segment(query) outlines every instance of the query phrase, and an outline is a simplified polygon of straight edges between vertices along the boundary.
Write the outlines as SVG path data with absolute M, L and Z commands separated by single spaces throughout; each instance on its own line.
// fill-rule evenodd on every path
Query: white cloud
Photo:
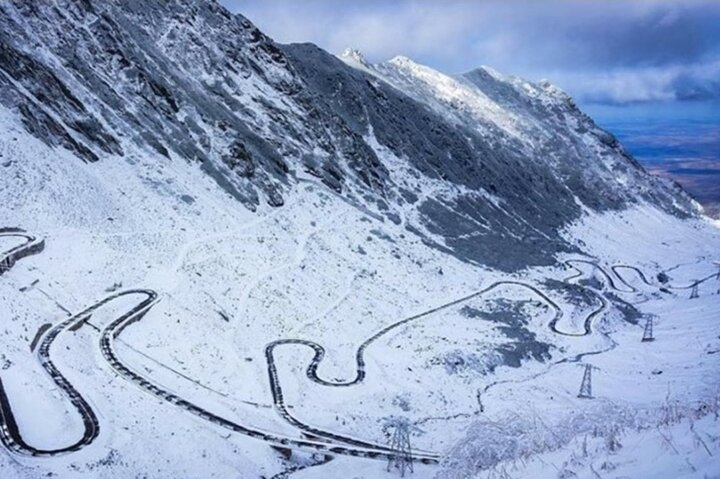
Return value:
M 302 2 L 287 0 L 224 0 L 225 4 L 249 17 L 264 31 L 280 42 L 311 41 L 336 54 L 348 47 L 358 48 L 372 62 L 383 61 L 400 54 L 449 73 L 465 71 L 480 65 L 489 65 L 503 72 L 535 79 L 546 77 L 576 96 L 589 99 L 626 102 L 672 99 L 678 97 L 678 83 L 691 77 L 698 81 L 714 81 L 702 72 L 703 64 L 712 70 L 720 54 L 720 3 L 707 0 L 641 0 L 632 2 L 552 0 L 541 2 L 526 0 L 449 0 L 432 2 L 417 0 L 342 2 L 326 0 L 306 0 Z
M 694 88 L 698 85 L 717 88 L 720 77 L 720 59 L 688 65 L 673 65 L 660 67 L 630 68 L 617 69 L 603 72 L 578 72 L 558 71 L 553 73 L 553 82 L 561 84 L 573 85 L 573 94 L 583 101 L 603 103 L 625 103 L 684 100 L 689 93 L 688 89 Z M 700 100 L 720 97 L 720 91 L 697 91 Z

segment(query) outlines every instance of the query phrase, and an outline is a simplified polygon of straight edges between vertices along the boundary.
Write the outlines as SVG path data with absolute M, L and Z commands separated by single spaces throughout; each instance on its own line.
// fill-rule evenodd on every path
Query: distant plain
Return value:
M 602 127 L 612 132 L 647 170 L 655 174 L 673 179 L 683 186 L 689 193 L 705 207 L 707 213 L 715 217 L 720 217 L 720 105 L 715 105 L 718 109 L 692 106 L 678 111 L 675 107 L 638 105 L 621 107 L 591 106 L 584 108 Z

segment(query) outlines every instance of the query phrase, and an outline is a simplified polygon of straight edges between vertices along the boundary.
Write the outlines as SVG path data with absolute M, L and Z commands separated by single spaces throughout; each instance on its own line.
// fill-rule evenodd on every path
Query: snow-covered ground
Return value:
M 502 437 L 516 445 L 479 466 L 491 468 L 491 477 L 576 477 L 639 477 L 712 477 L 720 470 L 717 407 L 720 390 L 720 280 L 711 278 L 698 285 L 698 298 L 690 299 L 692 289 L 678 289 L 715 273 L 720 255 L 720 228 L 707 220 L 680 221 L 643 205 L 620 214 L 588 214 L 564 233 L 588 255 L 572 254 L 560 260 L 591 259 L 611 275 L 619 291 L 612 289 L 602 272 L 589 264 L 575 264 L 582 274 L 565 283 L 576 271 L 570 268 L 536 268 L 511 275 L 467 264 L 428 246 L 401 226 L 360 211 L 321 185 L 302 181 L 280 209 L 262 208 L 254 214 L 241 207 L 198 168 L 183 161 L 129 154 L 123 159 L 103 160 L 102 168 L 83 164 L 64 150 L 52 150 L 28 135 L 6 110 L 2 110 L 0 147 L 2 226 L 18 226 L 47 241 L 44 252 L 22 259 L 0 279 L 0 352 L 0 376 L 25 441 L 39 448 L 62 448 L 84 434 L 79 415 L 47 375 L 30 346 L 42 325 L 58 322 L 116 291 L 144 287 L 158 292 L 160 300 L 144 318 L 128 327 L 118 338 L 117 352 L 126 364 L 169 391 L 234 422 L 288 438 L 303 435 L 273 408 L 265 346 L 281 338 L 311 341 L 326 349 L 316 375 L 329 382 L 351 381 L 356 375 L 356 352 L 360 346 L 389 325 L 419 315 L 372 340 L 364 351 L 365 379 L 350 387 L 329 387 L 314 382 L 305 375 L 314 351 L 300 344 L 278 346 L 274 358 L 287 410 L 294 418 L 314 428 L 376 444 L 387 444 L 383 427 L 400 417 L 415 425 L 413 446 L 449 457 L 440 465 L 415 465 L 415 477 L 469 477 L 465 451 L 490 451 Z M 140 301 L 126 296 L 100 307 L 80 329 L 61 333 L 51 350 L 52 359 L 99 416 L 100 437 L 77 452 L 44 459 L 0 453 L 0 478 L 68 477 L 269 477 L 309 458 L 308 452 L 295 451 L 289 462 L 264 442 L 229 431 L 151 395 L 117 374 L 101 356 L 99 331 Z M 292 477 L 395 477 L 383 461 L 339 455 L 326 464 L 297 471 Z M 585 364 L 592 365 L 593 399 L 579 399 L 577 395 Z M 645 319 L 654 318 L 655 342 L 641 342 Z M 587 316 L 607 303 L 590 321 L 591 333 L 581 337 Z M 611 270 L 614 264 L 638 267 L 651 285 L 630 269 Z M 656 275 L 664 270 L 669 279 L 662 292 Z M 622 445 L 610 448 L 609 429 Z M 0 251 L 15 244 L 2 240 Z M 670 421 L 665 412 L 680 411 Z

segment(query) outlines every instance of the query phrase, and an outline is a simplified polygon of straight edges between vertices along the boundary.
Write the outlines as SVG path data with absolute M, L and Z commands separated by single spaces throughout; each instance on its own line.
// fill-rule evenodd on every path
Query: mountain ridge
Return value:
M 218 185 L 253 211 L 263 201 L 272 206 L 283 206 L 285 193 L 297 184 L 297 174 L 309 173 L 339 193 L 368 206 L 422 238 L 428 244 L 471 262 L 511 270 L 534 264 L 552 264 L 555 253 L 577 249 L 557 233 L 582 214 L 585 207 L 595 211 L 618 210 L 639 202 L 647 202 L 671 214 L 687 217 L 698 214 L 696 206 L 678 187 L 647 174 L 610 134 L 600 129 L 560 90 L 548 84 L 535 84 L 480 68 L 453 78 L 402 57 L 374 66 L 355 53 L 355 67 L 311 44 L 280 45 L 268 38 L 245 17 L 231 14 L 216 2 L 205 0 L 188 5 L 179 2 L 103 2 L 59 0 L 50 3 L 10 2 L 0 6 L 0 81 L 3 87 L 0 102 L 17 112 L 28 130 L 49 145 L 65 147 L 85 161 L 96 164 L 101 158 L 122 157 L 130 149 L 198 164 Z M 436 196 L 421 194 L 421 184 L 436 182 Z M 497 254 L 500 247 L 511 254 Z

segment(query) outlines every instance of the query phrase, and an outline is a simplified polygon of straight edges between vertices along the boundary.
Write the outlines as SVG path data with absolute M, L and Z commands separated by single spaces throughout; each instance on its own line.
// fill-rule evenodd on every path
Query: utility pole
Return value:
M 588 364 L 589 365 L 585 365 L 585 368 L 580 389 L 578 396 L 579 398 L 588 399 L 593 399 L 592 393 L 591 376 L 592 366 Z
M 387 467 L 388 473 L 392 469 L 399 469 L 401 477 L 404 477 L 406 471 L 413 472 L 413 464 L 410 441 L 410 433 L 407 421 L 396 421 L 393 427 L 393 433 L 390 442 L 390 447 L 393 451 L 393 455 L 389 459 Z
M 691 296 L 690 294 L 690 299 L 695 299 L 699 297 L 698 286 L 698 282 L 697 280 L 693 283 L 692 287 Z
M 649 342 L 654 341 L 653 330 L 653 316 L 648 316 L 645 324 L 644 331 L 642 339 L 642 342 Z

